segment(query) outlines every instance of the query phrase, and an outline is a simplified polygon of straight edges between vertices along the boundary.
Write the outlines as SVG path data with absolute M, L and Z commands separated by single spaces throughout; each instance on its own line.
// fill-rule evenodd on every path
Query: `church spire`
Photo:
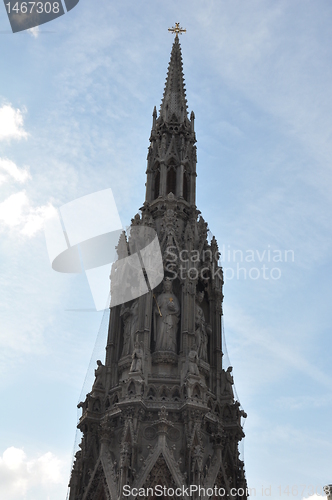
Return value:
M 183 71 L 181 48 L 177 34 L 176 35 L 173 45 L 171 55 L 162 102 L 160 110 L 160 115 L 164 122 L 171 122 L 182 123 L 188 119 L 187 112 L 188 114 Z
M 172 51 L 160 116 L 154 108 L 147 165 L 147 189 L 145 202 L 133 219 L 129 237 L 123 234 L 117 248 L 119 259 L 113 264 L 111 277 L 121 284 L 125 298 L 126 291 L 142 281 L 141 276 L 161 276 L 156 262 L 163 261 L 164 279 L 156 288 L 143 291 L 135 298 L 111 307 L 105 362 L 98 361 L 92 390 L 78 406 L 83 411 L 78 426 L 83 436 L 77 452 L 70 481 L 70 500 L 124 500 L 135 497 L 135 491 L 144 492 L 148 500 L 156 498 L 162 485 L 165 497 L 174 497 L 174 491 L 192 491 L 194 499 L 217 495 L 238 500 L 247 500 L 247 488 L 243 463 L 239 455 L 238 443 L 244 436 L 241 420 L 247 416 L 234 397 L 232 367 L 223 367 L 222 332 L 223 271 L 217 262 L 220 256 L 216 239 L 208 239 L 208 226 L 195 205 L 196 159 L 194 112 L 188 120 L 184 88 L 180 46 L 176 35 Z M 161 248 L 151 260 L 147 238 L 152 229 Z M 141 253 L 132 253 L 127 260 L 127 250 L 134 250 L 133 234 L 142 235 Z M 173 28 L 175 35 L 181 33 L 179 25 Z
M 194 128 L 194 115 L 192 111 L 189 120 L 183 73 L 182 56 L 178 35 L 185 31 L 176 22 L 176 27 L 168 30 L 176 35 L 173 43 L 164 92 L 158 118 L 155 107 L 153 113 L 153 120 L 148 157 L 146 192 L 146 202 L 162 202 L 171 194 L 179 201 L 183 201 L 194 207 L 195 203 L 196 181 L 196 140 Z

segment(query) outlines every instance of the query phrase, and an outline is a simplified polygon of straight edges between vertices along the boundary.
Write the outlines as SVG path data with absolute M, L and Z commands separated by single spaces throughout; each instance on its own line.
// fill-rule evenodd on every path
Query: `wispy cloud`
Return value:
M 27 30 L 30 35 L 34 38 L 37 38 L 39 35 L 40 31 L 39 26 L 37 26 L 32 28 L 31 28 Z
M 0 140 L 18 139 L 27 138 L 28 134 L 23 127 L 23 115 L 26 110 L 15 109 L 11 104 L 4 104 L 0 109 Z
M 41 206 L 33 207 L 25 191 L 20 191 L 20 192 L 13 194 L 0 204 L 0 229 L 7 229 L 5 228 L 15 229 L 24 236 L 31 237 L 43 228 L 43 224 L 45 219 L 52 216 L 56 211 L 52 204 Z
M 19 168 L 14 162 L 6 158 L 0 158 L 0 185 L 8 180 L 12 179 L 20 183 L 24 183 L 27 179 L 31 178 L 28 167 L 23 168 Z

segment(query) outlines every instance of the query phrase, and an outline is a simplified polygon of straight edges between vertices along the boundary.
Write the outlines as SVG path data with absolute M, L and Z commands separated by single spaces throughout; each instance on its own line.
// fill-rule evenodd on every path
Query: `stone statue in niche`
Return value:
M 97 360 L 97 364 L 98 366 L 96 370 L 95 368 L 95 380 L 93 386 L 93 388 L 98 388 L 96 387 L 103 388 L 104 388 L 105 384 L 105 373 L 106 368 L 105 367 L 100 360 Z
M 232 374 L 232 366 L 227 367 L 227 371 L 223 370 L 222 369 L 221 378 L 221 394 L 226 396 L 227 395 L 231 396 L 233 400 L 234 396 L 233 388 L 234 380 Z
M 141 374 L 142 370 L 143 350 L 140 342 L 135 342 L 135 347 L 132 356 L 132 361 L 130 369 L 130 373 L 137 372 Z
M 178 300 L 172 291 L 172 281 L 166 278 L 163 282 L 163 292 L 155 299 L 154 314 L 154 339 L 156 343 L 155 351 L 171 351 L 176 353 L 177 347 L 176 341 L 180 312 L 180 308 Z
M 138 322 L 138 302 L 139 301 L 135 300 L 129 307 L 124 304 L 121 306 L 121 310 L 120 315 L 122 317 L 124 325 L 124 340 L 123 344 L 122 357 L 133 353 L 135 340 L 135 335 L 137 330 Z
M 190 350 L 188 357 L 188 373 L 191 374 L 200 376 L 199 375 L 199 370 L 197 365 L 198 359 L 197 351 L 195 350 L 196 348 L 196 346 L 194 346 L 194 349 Z
M 208 362 L 207 346 L 208 344 L 208 334 L 212 333 L 211 327 L 205 320 L 204 312 L 200 304 L 202 303 L 204 296 L 204 292 L 202 291 L 196 294 L 195 307 L 195 341 L 197 346 L 197 350 L 198 356 L 201 360 Z

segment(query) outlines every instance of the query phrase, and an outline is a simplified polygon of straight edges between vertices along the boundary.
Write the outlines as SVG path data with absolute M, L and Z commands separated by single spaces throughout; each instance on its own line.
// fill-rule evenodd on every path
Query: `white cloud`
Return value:
M 9 447 L 4 452 L 0 460 L 0 494 L 1 498 L 6 498 L 6 500 L 18 500 L 27 495 L 32 488 L 38 487 L 44 490 L 47 495 L 52 486 L 63 483 L 66 479 L 63 474 L 63 468 L 65 463 L 50 452 L 48 452 L 38 458 L 29 459 L 23 450 L 15 447 Z
M 5 182 L 11 177 L 13 179 L 18 182 L 23 183 L 31 177 L 28 168 L 24 168 L 20 169 L 14 162 L 6 158 L 0 158 L 0 185 Z
M 35 38 L 37 38 L 39 35 L 39 26 L 38 26 L 31 28 L 27 30 L 29 34 Z
M 316 494 L 312 495 L 308 497 L 303 497 L 302 500 L 322 500 L 326 498 L 325 496 L 317 495 L 319 494 Z
M 0 140 L 9 139 L 17 139 L 26 138 L 28 134 L 23 127 L 23 112 L 19 109 L 13 108 L 11 104 L 4 104 L 0 109 Z
M 22 191 L 8 197 L 5 201 L 0 204 L 0 221 L 2 221 L 4 225 L 11 227 L 17 226 L 23 222 L 24 215 L 23 214 L 24 209 L 28 206 L 29 202 L 26 193 Z
M 13 229 L 14 227 L 22 234 L 29 237 L 34 236 L 37 232 L 43 228 L 43 223 L 45 219 L 53 215 L 56 209 L 50 204 L 38 207 L 32 207 L 29 199 L 24 190 L 10 196 L 0 204 L 0 227 Z

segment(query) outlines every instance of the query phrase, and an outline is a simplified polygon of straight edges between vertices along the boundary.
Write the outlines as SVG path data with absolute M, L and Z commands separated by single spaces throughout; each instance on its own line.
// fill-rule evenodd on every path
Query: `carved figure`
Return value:
M 134 351 L 132 355 L 132 361 L 130 369 L 130 373 L 137 372 L 142 372 L 142 368 L 143 350 L 140 343 L 139 342 L 135 342 L 135 347 Z
M 122 356 L 125 356 L 132 353 L 134 349 L 135 334 L 136 334 L 138 322 L 138 302 L 139 301 L 135 300 L 130 307 L 122 305 L 120 315 L 123 319 L 124 325 L 124 341 L 123 345 Z
M 221 388 L 221 393 L 224 395 L 229 395 L 233 398 L 234 398 L 234 394 L 233 389 L 234 380 L 232 374 L 231 375 L 232 370 L 232 366 L 227 367 L 227 371 L 223 370 L 222 369 Z
M 199 370 L 197 364 L 198 358 L 197 351 L 193 350 L 192 349 L 189 353 L 188 358 L 188 373 L 191 374 L 200 376 L 199 375 Z
M 105 372 L 106 368 L 105 367 L 100 360 L 97 360 L 97 364 L 98 366 L 96 370 L 95 368 L 95 380 L 93 386 L 93 388 L 100 387 L 100 388 L 104 388 L 105 380 Z
M 208 341 L 208 334 L 212 332 L 210 325 L 206 323 L 204 313 L 202 307 L 199 305 L 202 303 L 204 296 L 204 292 L 198 292 L 196 296 L 195 307 L 195 339 L 197 347 L 198 357 L 204 361 L 208 361 L 207 349 Z
M 163 293 L 158 296 L 154 308 L 154 333 L 156 344 L 156 351 L 169 351 L 176 352 L 176 341 L 180 311 L 179 303 L 172 291 L 172 281 L 166 278 L 163 282 L 163 286 L 164 288 Z

